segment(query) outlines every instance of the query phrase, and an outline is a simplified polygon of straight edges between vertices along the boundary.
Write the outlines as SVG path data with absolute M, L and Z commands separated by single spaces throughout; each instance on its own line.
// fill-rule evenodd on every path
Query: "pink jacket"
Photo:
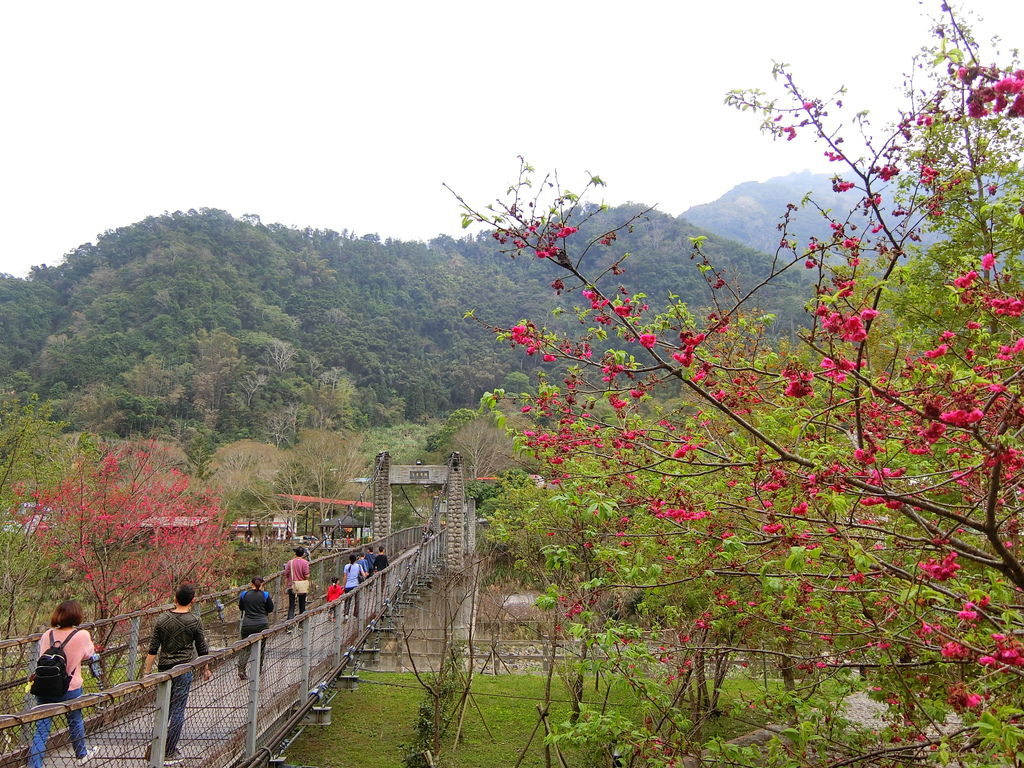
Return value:
M 287 562 L 284 570 L 285 588 L 291 588 L 294 580 L 309 580 L 310 576 L 310 569 L 309 562 L 305 559 L 301 557 L 296 557 Z
M 88 631 L 81 628 L 64 648 L 67 661 L 67 668 L 71 676 L 69 690 L 75 690 L 83 687 L 83 679 L 81 669 L 81 664 L 95 652 L 94 644 Z M 55 629 L 44 631 L 39 641 L 39 651 L 40 655 L 49 649 L 53 640 L 64 641 L 71 633 L 74 628 Z

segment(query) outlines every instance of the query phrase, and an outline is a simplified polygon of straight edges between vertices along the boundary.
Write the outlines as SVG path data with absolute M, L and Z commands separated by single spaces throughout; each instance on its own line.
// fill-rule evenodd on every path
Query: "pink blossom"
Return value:
M 993 268 L 995 264 L 995 257 L 993 253 L 988 253 L 983 256 L 981 261 L 981 265 L 983 269 L 988 270 Z
M 654 347 L 657 342 L 657 335 L 650 333 L 645 333 L 639 335 L 639 341 L 642 346 L 649 349 Z
M 963 610 L 959 611 L 957 615 L 961 620 L 968 621 L 977 621 L 979 614 L 974 609 L 975 605 L 971 602 L 966 602 Z
M 970 287 L 978 276 L 977 270 L 971 270 L 963 275 L 954 279 L 953 282 L 956 287 L 965 289 Z
M 941 413 L 941 419 L 945 422 L 959 426 L 966 426 L 981 420 L 984 415 L 982 411 L 976 407 L 970 410 L 960 409 Z
M 954 576 L 961 566 L 956 563 L 957 556 L 957 552 L 950 552 L 946 556 L 940 563 L 932 559 L 918 565 L 922 570 L 934 579 L 938 581 L 945 581 Z
M 853 342 L 859 342 L 864 341 L 867 337 L 867 333 L 859 316 L 851 316 L 843 323 L 842 328 L 841 337 L 844 341 Z

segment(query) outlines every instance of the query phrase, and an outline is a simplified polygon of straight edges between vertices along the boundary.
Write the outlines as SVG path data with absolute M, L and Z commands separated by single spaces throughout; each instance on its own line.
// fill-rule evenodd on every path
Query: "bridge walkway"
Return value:
M 44 766 L 78 766 L 62 715 L 71 710 L 82 710 L 85 719 L 88 746 L 97 750 L 89 765 L 96 768 L 161 767 L 171 707 L 170 695 L 172 679 L 193 675 L 178 751 L 185 765 L 219 768 L 265 763 L 277 737 L 297 716 L 297 711 L 312 708 L 325 687 L 352 665 L 362 645 L 391 608 L 425 584 L 445 563 L 445 533 L 421 542 L 421 528 L 392 533 L 385 545 L 394 554 L 389 568 L 333 603 L 321 605 L 248 639 L 234 642 L 186 665 L 136 681 L 130 679 L 68 703 L 35 707 L 22 713 L 0 716 L 0 768 L 25 766 L 36 723 L 46 717 L 58 717 L 46 748 Z M 238 674 L 239 653 L 250 651 L 245 681 Z M 114 665 L 112 669 L 134 670 L 132 665 Z M 217 605 L 207 598 L 204 613 Z M 119 659 L 131 656 L 124 648 Z M 348 552 L 327 556 L 339 558 Z

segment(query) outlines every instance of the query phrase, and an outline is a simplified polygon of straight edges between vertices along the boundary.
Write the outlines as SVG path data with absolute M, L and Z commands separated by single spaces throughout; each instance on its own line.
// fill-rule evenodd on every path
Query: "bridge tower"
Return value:
M 373 487 L 373 538 L 381 538 L 391 533 L 393 501 L 391 485 L 426 486 L 440 491 L 428 524 L 430 531 L 438 532 L 439 516 L 443 508 L 447 520 L 445 561 L 450 567 L 461 568 L 466 554 L 475 549 L 475 508 L 466 496 L 466 465 L 459 453 L 452 453 L 445 465 L 396 465 L 391 463 L 389 452 L 383 451 L 377 455 L 372 483 Z
M 445 488 L 445 502 L 447 523 L 446 556 L 446 564 L 452 568 L 461 568 L 467 548 L 466 535 L 466 506 L 464 465 L 460 453 L 454 452 L 450 455 L 447 465 L 447 482 Z
M 390 535 L 392 524 L 392 512 L 391 471 L 390 454 L 386 451 L 381 451 L 376 458 L 373 479 L 373 490 L 372 494 L 373 508 L 372 538 L 378 539 Z

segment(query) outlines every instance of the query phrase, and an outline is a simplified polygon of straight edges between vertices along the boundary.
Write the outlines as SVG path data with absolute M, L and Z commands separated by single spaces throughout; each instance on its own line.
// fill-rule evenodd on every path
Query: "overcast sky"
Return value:
M 803 169 L 827 170 L 810 144 L 772 142 L 760 136 L 756 118 L 723 107 L 723 94 L 734 87 L 771 88 L 771 60 L 787 61 L 818 92 L 846 84 L 851 105 L 870 107 L 880 124 L 897 103 L 896 93 L 913 54 L 929 40 L 927 15 L 937 11 L 940 0 L 790 0 L 784 4 L 749 0 L 468 2 L 229 2 L 222 0 L 159 2 L 6 2 L 0 12 L 0 218 L 0 271 L 23 276 L 31 264 L 57 264 L 64 254 L 101 233 L 161 212 L 206 207 L 260 215 L 264 221 L 418 240 L 459 231 L 459 210 L 442 181 L 475 202 L 491 201 L 513 180 L 520 153 L 539 169 L 555 169 L 570 189 L 590 170 L 607 180 L 606 202 L 648 202 L 671 214 L 716 198 L 734 185 Z M 972 5 L 1009 44 L 1024 43 L 1024 2 L 977 0 Z

